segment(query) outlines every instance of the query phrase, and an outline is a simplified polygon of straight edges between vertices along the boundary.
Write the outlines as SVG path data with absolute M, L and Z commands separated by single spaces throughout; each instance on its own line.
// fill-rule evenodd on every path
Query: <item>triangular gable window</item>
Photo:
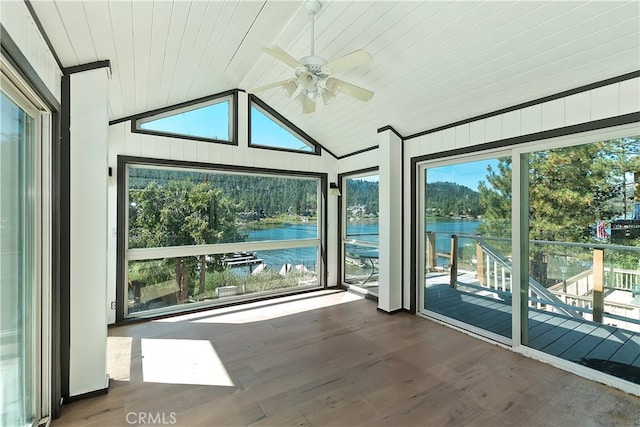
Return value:
M 251 95 L 250 100 L 250 121 L 249 144 L 250 147 L 307 153 L 320 155 L 320 145 L 315 141 L 294 125 L 281 116 L 259 99 Z
M 216 96 L 203 99 L 156 111 L 154 114 L 139 118 L 134 121 L 134 132 L 175 137 L 224 143 L 237 144 L 234 116 L 235 93 L 224 96 Z

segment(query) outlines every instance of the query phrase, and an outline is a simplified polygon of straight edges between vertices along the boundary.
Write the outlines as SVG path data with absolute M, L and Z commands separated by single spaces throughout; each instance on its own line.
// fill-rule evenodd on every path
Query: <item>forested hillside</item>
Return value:
M 268 176 L 253 176 L 229 174 L 220 174 L 135 168 L 130 170 L 130 189 L 145 189 L 151 182 L 155 182 L 162 187 L 166 187 L 169 181 L 176 180 L 189 180 L 195 183 L 208 182 L 214 189 L 220 189 L 225 196 L 238 206 L 243 215 L 253 217 L 248 219 L 255 219 L 275 216 L 284 213 L 307 215 L 314 215 L 317 209 L 317 181 L 312 179 L 272 177 Z
M 348 206 L 364 206 L 367 213 L 376 214 L 380 211 L 378 205 L 379 199 L 379 195 L 378 190 L 379 186 L 379 182 L 373 182 L 360 179 L 347 179 L 347 188 Z
M 223 195 L 236 204 L 247 219 L 254 219 L 271 217 L 285 213 L 304 215 L 315 215 L 317 208 L 317 181 L 312 179 L 289 178 L 196 172 L 176 171 L 160 169 L 131 168 L 129 188 L 134 191 L 143 189 L 153 182 L 162 187 L 166 187 L 171 180 L 189 180 L 194 183 L 208 182 L 213 188 L 222 190 Z M 440 216 L 481 215 L 478 193 L 466 187 L 450 182 L 427 183 L 428 204 L 427 209 L 428 213 Z M 347 190 L 349 206 L 365 206 L 367 212 L 378 213 L 378 191 L 379 183 L 357 179 L 349 179 Z
M 483 214 L 480 204 L 479 193 L 467 187 L 449 182 L 436 182 L 427 184 L 427 213 L 439 216 L 458 216 L 462 215 L 475 216 Z

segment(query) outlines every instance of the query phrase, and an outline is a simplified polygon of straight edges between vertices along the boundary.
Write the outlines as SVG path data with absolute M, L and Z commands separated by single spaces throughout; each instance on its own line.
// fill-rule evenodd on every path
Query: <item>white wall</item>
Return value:
M 640 79 L 636 78 L 539 104 L 433 133 L 406 141 L 405 150 L 405 161 L 417 156 L 455 149 L 469 147 L 485 143 L 584 123 L 639 111 L 640 107 Z
M 323 151 L 320 156 L 262 149 L 248 147 L 248 128 L 247 124 L 248 104 L 248 94 L 239 91 L 238 96 L 239 125 L 238 146 L 135 133 L 131 133 L 131 125 L 129 121 L 109 126 L 108 162 L 113 171 L 113 176 L 109 181 L 109 242 L 108 257 L 109 261 L 108 284 L 108 302 L 115 301 L 116 289 L 116 235 L 117 187 L 116 183 L 117 169 L 117 156 L 121 155 L 228 165 L 247 167 L 327 173 L 329 182 L 335 182 L 337 178 L 337 159 Z M 337 255 L 335 250 L 337 243 L 337 198 L 328 196 L 328 275 L 328 286 L 337 286 L 337 271 L 333 266 L 337 265 Z M 115 322 L 115 311 L 109 309 L 109 323 Z
M 108 114 L 107 91 L 107 70 L 103 68 L 70 75 L 70 300 L 70 350 L 69 393 L 70 397 L 106 388 L 106 353 L 107 327 L 106 310 L 107 242 L 107 134 Z
M 379 167 L 380 159 L 379 161 L 380 153 L 380 149 L 376 148 L 365 152 L 340 159 L 338 163 L 338 171 L 341 175 L 347 173 L 364 169 Z M 379 142 L 377 140 L 370 143 L 374 144 Z
M 54 58 L 31 16 L 26 6 L 24 1 L 0 1 L 0 21 L 20 50 L 34 69 L 40 78 L 59 102 L 61 93 L 61 78 L 62 74 Z

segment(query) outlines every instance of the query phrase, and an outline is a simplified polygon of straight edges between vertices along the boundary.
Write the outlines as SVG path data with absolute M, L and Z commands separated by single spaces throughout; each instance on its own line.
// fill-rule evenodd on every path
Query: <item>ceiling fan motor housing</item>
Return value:
M 320 77 L 324 77 L 320 75 L 323 74 L 323 67 L 328 61 L 322 57 L 316 56 L 308 56 L 300 59 L 300 63 L 304 65 L 308 71 Z

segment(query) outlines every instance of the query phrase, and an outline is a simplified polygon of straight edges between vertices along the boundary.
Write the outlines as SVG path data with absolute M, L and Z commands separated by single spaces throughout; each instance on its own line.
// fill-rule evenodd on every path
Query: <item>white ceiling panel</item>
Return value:
M 640 3 L 636 1 L 392 1 L 324 1 L 315 21 L 314 54 L 330 60 L 361 48 L 374 55 L 372 63 L 335 76 L 376 92 L 372 100 L 365 103 L 340 94 L 333 104 L 326 106 L 319 102 L 315 114 L 303 115 L 298 104 L 276 88 L 260 93 L 259 97 L 338 156 L 376 145 L 376 129 L 392 124 L 401 134 L 408 135 L 640 69 Z M 311 42 L 309 18 L 302 1 L 252 0 L 203 1 L 177 0 L 82 1 L 54 0 L 31 2 L 64 67 L 106 59 L 111 60 L 113 74 L 109 83 L 110 119 L 117 119 L 235 88 L 246 90 L 292 77 L 294 70 L 259 49 L 265 45 L 277 45 L 297 58 L 310 55 Z
M 166 1 L 160 1 L 156 2 L 152 2 L 150 38 L 148 47 L 144 45 L 144 36 L 135 36 L 140 42 L 139 48 L 136 44 L 136 51 L 140 48 L 140 54 L 145 59 L 149 58 L 146 67 L 143 60 L 140 64 L 141 68 L 138 69 L 136 84 L 142 87 L 139 93 L 146 93 L 146 99 L 141 98 L 139 102 L 145 107 L 136 111 L 142 112 L 154 109 L 156 105 L 160 105 L 159 97 L 163 76 L 164 64 L 167 59 L 166 54 L 167 38 L 172 19 L 173 3 Z M 144 17 L 136 13 L 134 16 L 136 27 L 134 34 L 139 33 L 144 31 L 146 21 L 150 17 Z M 134 12 L 140 9 L 134 8 Z M 136 24 L 140 21 L 140 25 Z
M 143 111 L 147 109 L 147 103 L 149 91 L 148 78 L 150 74 L 150 68 L 151 52 L 154 45 L 152 41 L 154 12 L 154 3 L 149 1 L 138 1 L 132 3 L 131 27 L 133 40 L 132 46 L 134 54 L 133 57 L 135 91 L 134 96 L 135 108 L 139 111 Z
M 64 46 L 64 49 L 56 49 L 56 54 L 64 66 L 67 64 L 77 64 L 78 60 L 61 17 L 58 11 L 57 3 L 51 2 L 43 2 L 41 3 L 32 3 L 38 11 L 38 17 L 46 16 L 47 25 L 46 29 L 47 35 L 53 46 Z
M 94 45 L 92 35 L 88 23 L 83 4 L 76 2 L 60 2 L 55 3 L 67 34 L 73 45 L 73 49 L 76 59 L 80 63 L 89 63 L 97 60 L 96 51 Z

